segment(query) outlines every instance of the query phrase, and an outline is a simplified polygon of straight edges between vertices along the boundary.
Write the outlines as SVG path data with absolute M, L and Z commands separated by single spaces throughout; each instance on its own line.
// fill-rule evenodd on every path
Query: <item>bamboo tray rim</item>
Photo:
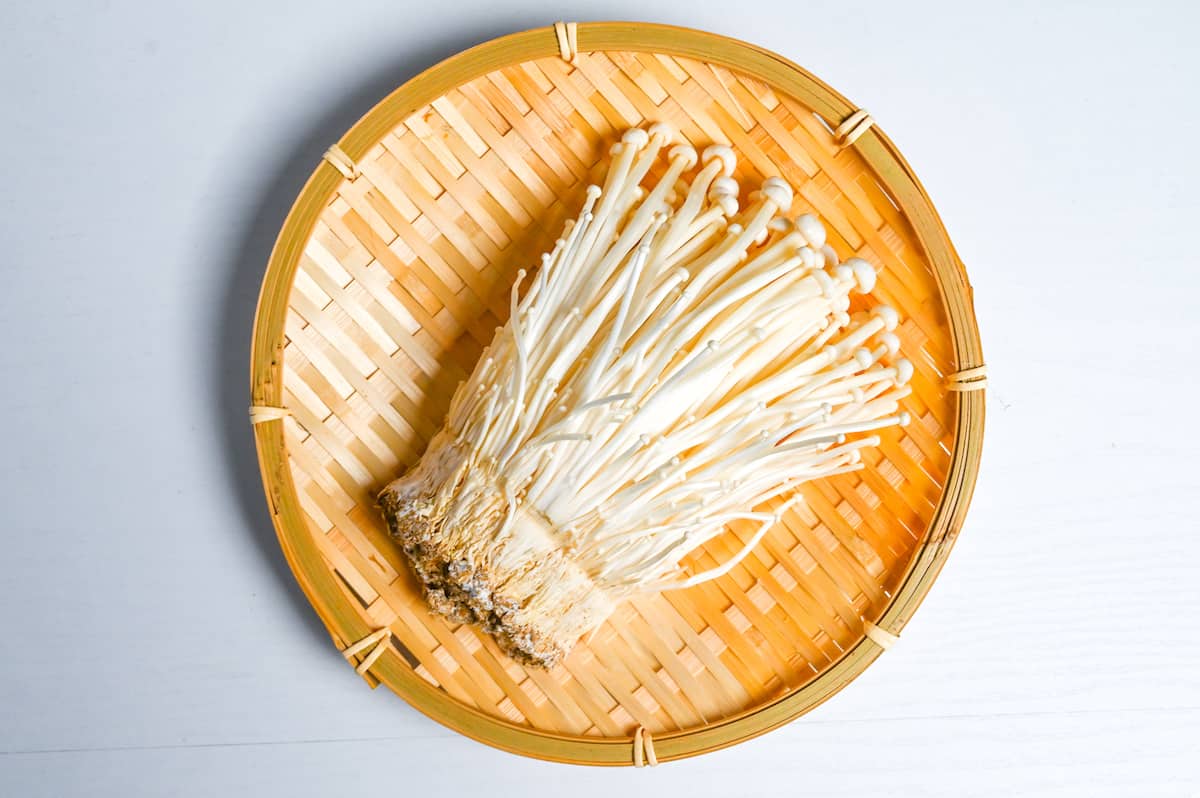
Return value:
M 764 48 L 715 34 L 667 25 L 632 22 L 589 22 L 576 25 L 578 50 L 652 52 L 709 62 L 750 76 L 797 99 L 834 126 L 859 110 L 844 97 L 796 64 Z M 891 141 L 873 124 L 851 144 L 875 172 L 911 225 L 933 271 L 949 324 L 958 373 L 981 368 L 983 359 L 967 273 L 923 187 Z M 467 736 L 503 750 L 552 761 L 600 765 L 632 765 L 632 737 L 601 738 L 557 734 L 521 726 L 468 707 L 425 681 L 393 651 L 385 651 L 372 668 L 375 676 L 422 713 Z M 284 324 L 290 291 L 303 249 L 322 208 L 343 177 L 341 172 L 324 159 L 317 165 L 288 214 L 270 256 L 256 312 L 251 356 L 251 405 L 276 408 L 282 405 Z M 898 588 L 876 625 L 890 634 L 898 633 L 924 598 L 945 561 L 964 521 L 979 469 L 985 408 L 984 390 L 955 392 L 954 442 L 947 477 L 938 506 Z M 282 419 L 270 418 L 253 426 L 266 497 L 284 555 L 309 600 L 335 640 L 356 641 L 372 632 L 338 588 L 305 524 L 288 462 Z M 514 33 L 479 44 L 431 67 L 396 89 L 353 125 L 336 144 L 351 160 L 358 161 L 384 135 L 413 112 L 460 84 L 521 61 L 560 56 L 560 27 L 550 26 Z M 699 728 L 655 735 L 654 745 L 659 761 L 683 758 L 730 746 L 781 726 L 828 699 L 865 670 L 883 649 L 865 636 L 809 682 L 788 694 Z

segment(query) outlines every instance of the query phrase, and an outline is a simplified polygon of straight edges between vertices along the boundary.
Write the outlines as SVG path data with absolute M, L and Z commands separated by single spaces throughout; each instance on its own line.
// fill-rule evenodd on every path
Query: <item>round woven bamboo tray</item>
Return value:
M 615 765 L 676 759 L 735 744 L 790 721 L 825 700 L 864 670 L 897 636 L 932 584 L 962 524 L 977 474 L 984 420 L 983 362 L 966 273 L 924 191 L 899 153 L 868 115 L 794 64 L 768 51 L 708 33 L 656 25 L 621 23 L 559 24 L 494 40 L 454 56 L 401 86 L 350 129 L 317 166 L 287 218 L 266 270 L 253 339 L 251 413 L 266 493 L 284 554 L 338 647 L 372 686 L 383 683 L 428 716 L 480 741 L 517 753 L 564 762 Z M 824 221 L 839 255 L 857 253 L 882 269 L 875 295 L 900 309 L 902 349 L 917 367 L 905 406 L 914 423 L 888 432 L 863 471 L 805 485 L 801 502 L 734 571 L 714 582 L 628 604 L 553 671 L 528 670 L 505 657 L 487 636 L 429 614 L 373 503 L 379 489 L 417 459 L 442 420 L 451 395 L 507 313 L 507 293 L 515 274 L 551 245 L 610 145 L 625 128 L 665 121 L 694 145 L 728 142 L 740 155 L 739 180 L 748 186 L 778 173 L 799 190 L 793 211 L 812 210 Z M 732 529 L 708 546 L 696 565 L 714 565 L 737 549 L 746 530 Z

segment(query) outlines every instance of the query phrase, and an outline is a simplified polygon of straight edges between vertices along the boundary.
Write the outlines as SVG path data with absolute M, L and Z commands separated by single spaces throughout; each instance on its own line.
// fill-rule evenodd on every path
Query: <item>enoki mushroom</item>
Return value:
M 480 624 L 511 657 L 528 664 L 552 666 L 629 596 L 692 586 L 728 572 L 777 523 L 804 481 L 861 468 L 863 448 L 879 445 L 874 431 L 909 421 L 897 408 L 913 369 L 898 353 L 897 313 L 886 305 L 851 315 L 849 294 L 871 292 L 877 273 L 859 257 L 840 263 L 815 216 L 787 217 L 793 191 L 780 177 L 768 178 L 743 210 L 739 207 L 734 154 L 728 146 L 672 146 L 669 128 L 630 129 L 614 147 L 604 186 L 589 186 L 584 206 L 531 278 L 522 270 L 511 292 L 511 315 L 453 398 L 445 423 L 416 467 L 384 489 L 379 499 L 392 534 L 408 555 L 432 609 L 456 620 Z M 683 564 L 688 555 L 724 531 L 731 522 L 751 522 L 754 530 L 736 555 L 710 570 L 692 573 Z M 648 177 L 666 150 L 666 164 L 657 180 Z

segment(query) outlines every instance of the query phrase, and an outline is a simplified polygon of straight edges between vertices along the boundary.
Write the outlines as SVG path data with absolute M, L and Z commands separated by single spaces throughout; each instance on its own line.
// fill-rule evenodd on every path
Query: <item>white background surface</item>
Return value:
M 0 4 L 0 453 L 0 796 L 429 795 L 1200 795 L 1200 549 L 1197 393 L 1200 388 L 1200 261 L 1197 257 L 1200 15 L 1191 3 L 1019 3 L 691 2 L 502 2 L 263 2 Z M 764 45 L 804 65 L 873 113 L 918 171 L 971 272 L 991 381 L 985 465 L 965 531 L 940 580 L 896 647 L 833 701 L 784 729 L 736 748 L 650 771 L 615 771 L 542 764 L 488 749 L 434 724 L 385 691 L 371 692 L 337 654 L 288 573 L 266 515 L 246 415 L 249 335 L 260 276 L 286 210 L 325 147 L 384 94 L 432 62 L 495 35 L 565 19 L 646 18 L 725 33 Z

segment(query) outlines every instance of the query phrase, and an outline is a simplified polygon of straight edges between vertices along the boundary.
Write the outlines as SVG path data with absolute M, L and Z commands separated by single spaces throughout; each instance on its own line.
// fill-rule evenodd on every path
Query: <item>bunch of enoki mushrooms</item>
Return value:
M 584 204 L 521 294 L 527 275 L 521 270 L 511 290 L 511 312 L 467 380 L 458 387 L 444 423 L 417 465 L 386 487 L 378 498 L 391 532 L 409 559 L 432 609 L 455 620 L 478 624 L 521 663 L 551 667 L 630 596 L 692 586 L 726 573 L 762 539 L 796 498 L 802 482 L 860 468 L 863 448 L 879 445 L 875 430 L 909 422 L 897 404 L 907 393 L 913 365 L 898 355 L 897 312 L 885 305 L 851 315 L 849 294 L 872 292 L 877 272 L 861 258 L 840 261 L 813 215 L 787 216 L 794 192 L 784 180 L 772 176 L 740 207 L 734 154 L 728 146 L 674 146 L 667 126 L 628 130 L 615 146 L 603 186 L 588 186 Z M 693 573 L 683 561 L 733 521 L 754 525 L 738 554 L 713 569 Z

